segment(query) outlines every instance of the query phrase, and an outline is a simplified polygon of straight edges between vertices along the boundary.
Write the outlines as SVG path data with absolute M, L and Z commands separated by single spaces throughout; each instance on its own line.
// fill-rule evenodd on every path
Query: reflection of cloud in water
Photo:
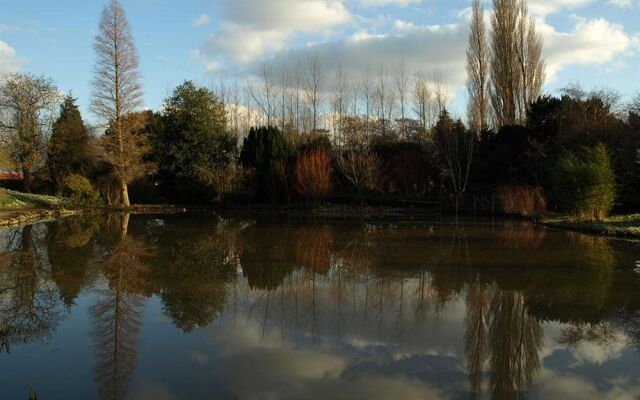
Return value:
M 623 350 L 627 347 L 624 340 L 620 340 L 618 341 L 614 341 L 610 343 L 602 344 L 586 341 L 580 342 L 575 348 L 571 348 L 570 351 L 575 358 L 578 364 L 595 364 L 600 365 L 606 362 L 617 359 L 621 357 Z
M 538 392 L 540 398 L 551 400 L 564 400 L 569 399 L 592 400 L 632 400 L 640 398 L 640 386 L 637 385 L 624 378 L 620 378 L 609 381 L 609 386 L 604 388 L 599 387 L 585 379 L 574 375 L 566 375 L 558 374 L 548 369 L 541 370 Z
M 326 344 L 316 347 L 301 348 L 275 338 L 262 338 L 260 325 L 250 322 L 243 322 L 223 327 L 212 339 L 223 354 L 218 372 L 223 376 L 228 385 L 228 390 L 235 396 L 241 399 L 264 398 L 293 399 L 319 398 L 336 399 L 387 399 L 391 398 L 408 399 L 448 399 L 442 390 L 415 379 L 399 376 L 388 376 L 351 373 L 350 369 L 357 366 L 358 359 L 349 351 Z

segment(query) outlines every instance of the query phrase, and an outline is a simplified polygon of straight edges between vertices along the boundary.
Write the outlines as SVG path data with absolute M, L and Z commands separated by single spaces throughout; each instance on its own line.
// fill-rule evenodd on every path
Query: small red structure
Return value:
M 23 180 L 23 174 L 22 172 L 12 171 L 13 170 L 0 169 L 0 181 L 19 181 Z

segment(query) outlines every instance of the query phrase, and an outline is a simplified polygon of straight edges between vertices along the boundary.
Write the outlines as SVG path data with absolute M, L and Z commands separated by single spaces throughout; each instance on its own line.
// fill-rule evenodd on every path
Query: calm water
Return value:
M 30 391 L 42 399 L 462 399 L 470 398 L 633 399 L 640 397 L 640 271 L 640 243 L 544 230 L 525 223 L 349 223 L 293 223 L 198 216 L 112 216 L 93 219 L 70 219 L 0 232 L 0 399 L 28 399 Z

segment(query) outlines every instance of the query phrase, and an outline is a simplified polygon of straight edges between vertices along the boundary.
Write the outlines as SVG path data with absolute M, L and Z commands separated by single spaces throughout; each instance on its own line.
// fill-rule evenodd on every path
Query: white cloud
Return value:
M 549 369 L 543 368 L 540 373 L 539 386 L 540 398 L 555 400 L 572 399 L 595 400 L 627 400 L 638 399 L 640 395 L 640 387 L 629 380 L 624 378 L 619 378 L 608 381 L 608 385 L 602 387 L 579 376 L 567 375 L 560 375 Z
M 401 7 L 405 7 L 411 5 L 420 4 L 424 0 L 358 0 L 359 3 L 367 7 L 393 6 Z
M 571 32 L 559 32 L 549 25 L 544 23 L 537 25 L 544 38 L 544 53 L 548 66 L 548 77 L 552 80 L 559 70 L 569 65 L 600 65 L 613 62 L 620 56 L 637 49 L 640 43 L 640 39 L 636 36 L 627 35 L 622 26 L 610 22 L 602 18 L 591 20 L 575 18 L 576 24 Z
M 16 50 L 7 43 L 1 40 L 0 41 L 0 74 L 9 73 L 19 70 L 24 60 L 16 55 Z
M 564 9 L 568 9 L 571 10 L 586 6 L 593 2 L 595 0 L 529 0 L 529 9 L 533 14 L 543 16 L 555 13 Z
M 267 2 L 260 0 L 223 0 L 219 7 L 224 18 L 219 30 L 209 38 L 204 48 L 204 53 L 214 57 L 225 57 L 235 62 L 248 63 L 265 54 L 282 50 L 290 39 L 301 33 L 310 34 L 322 33 L 328 29 L 351 21 L 352 17 L 342 0 L 276 0 Z
M 210 19 L 209 15 L 205 14 L 202 14 L 198 16 L 192 21 L 192 26 L 197 27 L 209 24 L 210 20 Z
M 410 73 L 420 73 L 431 79 L 436 72 L 448 86 L 455 87 L 464 84 L 466 78 L 464 57 L 466 46 L 467 30 L 465 25 L 417 25 L 396 21 L 393 31 L 387 34 L 373 34 L 362 30 L 340 41 L 326 42 L 278 53 L 270 61 L 276 69 L 279 65 L 295 65 L 299 60 L 303 62 L 316 55 L 321 63 L 326 80 L 331 80 L 338 68 L 342 67 L 346 74 L 354 80 L 359 78 L 363 72 L 370 71 L 373 80 L 382 63 L 387 71 L 390 71 L 403 59 Z M 250 70 L 258 71 L 260 62 L 250 66 Z

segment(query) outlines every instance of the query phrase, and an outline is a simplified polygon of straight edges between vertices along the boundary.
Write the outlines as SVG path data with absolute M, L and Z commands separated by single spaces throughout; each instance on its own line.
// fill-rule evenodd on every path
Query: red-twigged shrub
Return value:
M 526 217 L 544 214 L 547 209 L 547 203 L 543 188 L 530 186 L 506 186 L 498 189 L 496 195 L 500 203 L 504 213 L 508 214 L 525 216 Z
M 294 186 L 297 193 L 302 197 L 309 200 L 319 200 L 325 198 L 328 194 L 331 188 L 331 156 L 326 150 L 320 150 L 301 154 L 296 161 L 293 172 Z

